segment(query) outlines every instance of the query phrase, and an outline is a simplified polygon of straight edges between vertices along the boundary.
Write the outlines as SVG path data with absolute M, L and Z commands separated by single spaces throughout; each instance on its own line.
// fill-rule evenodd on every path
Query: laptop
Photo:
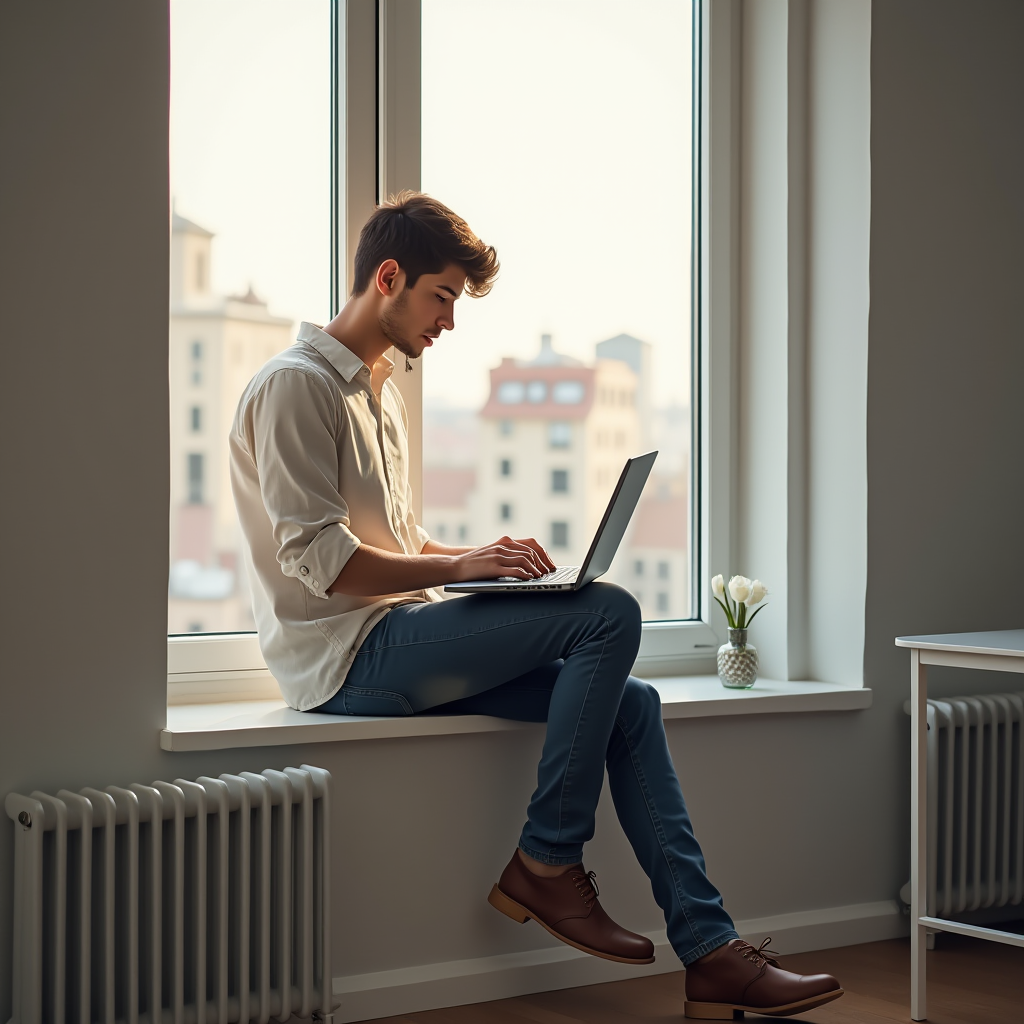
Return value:
M 480 593 L 522 591 L 570 591 L 579 589 L 608 571 L 659 452 L 655 451 L 634 458 L 628 459 L 617 482 L 588 552 L 581 566 L 559 567 L 552 572 L 530 580 L 519 580 L 511 577 L 463 582 L 444 586 L 447 593 Z

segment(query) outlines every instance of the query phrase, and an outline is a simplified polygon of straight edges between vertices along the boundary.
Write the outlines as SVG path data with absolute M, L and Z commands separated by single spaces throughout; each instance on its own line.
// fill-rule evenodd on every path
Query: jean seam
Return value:
M 730 929 L 704 942 L 688 951 L 684 956 L 679 956 L 684 966 L 688 966 L 700 958 L 739 936 L 734 929 Z
M 549 854 L 544 854 L 529 847 L 520 839 L 517 847 L 533 859 L 546 864 L 558 866 L 570 865 L 580 863 L 582 857 L 553 857 Z
M 559 823 L 555 841 L 559 843 L 565 817 L 566 790 L 568 786 L 570 774 L 576 759 L 576 750 L 581 724 L 585 721 L 585 716 L 592 691 L 593 678 L 597 671 L 606 649 L 610 633 L 610 619 L 605 616 L 598 616 L 604 619 L 605 624 L 604 628 L 605 634 L 601 649 L 587 686 L 587 691 L 581 703 L 580 711 L 569 752 L 559 797 Z
M 342 688 L 346 690 L 346 695 L 373 697 L 395 700 L 408 716 L 416 713 L 408 701 L 401 693 L 382 689 L 351 686 Z
M 680 880 L 673 860 L 667 853 L 667 841 L 662 823 L 655 807 L 629 731 L 622 719 L 617 717 L 616 724 L 623 734 L 638 783 L 644 796 L 645 803 L 667 868 L 673 881 L 673 887 L 677 900 L 695 940 L 700 944 L 704 942 L 701 931 L 693 919 L 685 896 L 682 892 Z

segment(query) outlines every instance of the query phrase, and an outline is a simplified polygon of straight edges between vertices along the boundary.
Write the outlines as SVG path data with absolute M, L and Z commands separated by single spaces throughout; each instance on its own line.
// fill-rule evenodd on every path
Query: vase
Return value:
M 718 676 L 723 686 L 728 688 L 745 689 L 752 687 L 757 678 L 758 664 L 757 648 L 747 642 L 747 628 L 730 628 L 728 631 L 729 641 L 721 646 L 717 653 Z

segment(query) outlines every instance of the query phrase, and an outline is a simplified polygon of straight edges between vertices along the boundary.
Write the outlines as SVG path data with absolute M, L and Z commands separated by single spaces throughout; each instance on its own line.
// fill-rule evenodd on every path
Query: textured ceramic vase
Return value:
M 747 629 L 733 629 L 728 629 L 729 641 L 720 647 L 717 654 L 718 674 L 723 687 L 745 689 L 752 687 L 757 678 L 758 664 L 757 648 L 747 642 Z

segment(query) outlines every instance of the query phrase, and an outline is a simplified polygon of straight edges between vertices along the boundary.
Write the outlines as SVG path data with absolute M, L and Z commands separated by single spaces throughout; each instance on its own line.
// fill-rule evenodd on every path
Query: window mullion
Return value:
M 380 202 L 404 189 L 419 191 L 421 184 L 421 0 L 377 0 L 377 114 L 376 191 Z M 417 519 L 422 519 L 422 418 L 423 414 L 422 360 L 412 363 L 392 352 L 397 367 L 391 379 L 397 386 L 407 409 L 409 424 L 409 477 L 413 495 L 413 510 Z

